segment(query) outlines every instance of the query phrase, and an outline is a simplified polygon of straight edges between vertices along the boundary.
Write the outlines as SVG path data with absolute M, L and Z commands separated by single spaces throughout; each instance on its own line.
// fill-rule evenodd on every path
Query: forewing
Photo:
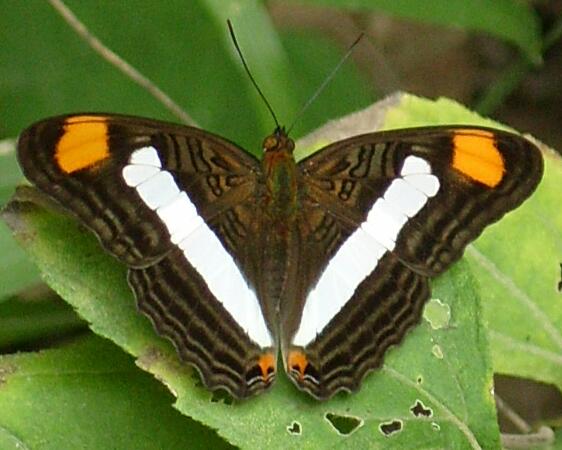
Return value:
M 542 176 L 543 165 L 541 153 L 536 146 L 523 137 L 504 131 L 473 127 L 427 127 L 369 134 L 355 137 L 333 144 L 302 161 L 299 165 L 307 180 L 308 193 L 324 205 L 329 203 L 329 210 L 343 221 L 362 223 L 381 194 L 387 197 L 389 206 L 393 207 L 408 218 L 395 240 L 397 246 L 393 250 L 399 259 L 419 272 L 432 276 L 442 272 L 461 256 L 466 245 L 480 234 L 485 226 L 498 220 L 507 212 L 515 208 L 533 192 Z M 414 163 L 418 160 L 411 159 L 410 173 L 405 176 L 407 183 L 428 200 L 414 215 L 403 214 L 415 207 L 416 193 L 405 186 L 391 185 L 399 175 L 408 157 L 416 157 L 429 163 L 429 172 Z M 438 191 L 431 196 L 433 188 Z

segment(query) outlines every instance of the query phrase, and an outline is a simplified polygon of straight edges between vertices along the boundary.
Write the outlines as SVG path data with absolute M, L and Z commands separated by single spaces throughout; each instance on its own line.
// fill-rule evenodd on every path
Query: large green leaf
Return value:
M 3 450 L 16 449 L 64 450 L 85 449 L 169 449 L 226 448 L 230 447 L 211 430 L 180 414 L 169 406 L 172 397 L 166 389 L 149 375 L 137 369 L 130 357 L 105 340 L 91 337 L 66 347 L 37 353 L 0 356 L 0 446 Z
M 209 129 L 229 136 L 241 143 L 257 149 L 261 139 L 256 142 L 254 133 L 262 134 L 272 129 L 271 120 L 267 123 L 265 109 L 255 107 L 255 94 L 226 36 L 226 23 L 202 0 L 188 2 L 177 0 L 156 4 L 148 0 L 139 0 L 133 3 L 104 1 L 94 4 L 73 0 L 67 2 L 73 11 L 103 42 L 163 88 L 173 98 L 187 109 L 197 122 Z M 41 117 L 69 111 L 111 111 L 171 119 L 171 115 L 143 89 L 136 85 L 99 57 L 77 36 L 46 1 L 31 0 L 25 2 L 7 3 L 2 9 L 0 24 L 3 39 L 0 66 L 3 71 L 1 115 L 4 120 L 4 132 L 15 134 L 25 125 Z M 235 2 L 245 10 L 245 18 L 235 24 L 240 34 L 251 34 L 245 29 L 260 26 L 260 39 L 271 41 L 278 39 L 272 27 L 261 21 L 263 6 L 255 1 Z M 282 73 L 290 72 L 287 65 L 282 65 L 282 48 L 272 46 L 273 50 L 261 55 L 261 65 Z M 283 92 L 283 105 L 292 105 L 291 92 Z M 234 2 L 223 2 L 223 9 Z

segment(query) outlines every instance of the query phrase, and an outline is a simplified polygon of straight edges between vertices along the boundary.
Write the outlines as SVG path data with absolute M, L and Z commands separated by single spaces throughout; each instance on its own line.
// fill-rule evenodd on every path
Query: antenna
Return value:
M 270 104 L 255 80 L 251 73 L 242 53 L 236 38 L 231 21 L 228 18 L 227 23 L 232 41 L 241 60 L 244 68 L 256 90 L 264 102 L 272 117 L 275 123 L 277 128 L 281 128 L 280 127 L 277 117 Z
M 345 54 L 334 68 L 324 80 L 314 93 L 309 99 L 303 106 L 297 114 L 291 125 L 287 131 L 287 135 L 292 130 L 298 120 L 308 108 L 316 99 L 324 89 L 331 81 L 340 68 L 343 64 L 349 57 L 357 44 L 361 41 L 365 34 L 362 32 L 350 46 Z

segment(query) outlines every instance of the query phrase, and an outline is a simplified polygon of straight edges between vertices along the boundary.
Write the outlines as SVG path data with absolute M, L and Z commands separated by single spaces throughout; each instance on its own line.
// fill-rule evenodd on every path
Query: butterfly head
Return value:
M 277 127 L 272 134 L 266 137 L 263 142 L 263 147 L 264 153 L 275 152 L 283 152 L 292 153 L 294 149 L 295 145 L 293 140 L 288 136 L 286 131 L 284 127 Z

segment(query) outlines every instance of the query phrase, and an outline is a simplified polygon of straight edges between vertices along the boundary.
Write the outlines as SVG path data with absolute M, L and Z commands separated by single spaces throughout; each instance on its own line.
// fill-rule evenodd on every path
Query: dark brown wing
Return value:
M 103 246 L 127 265 L 136 267 L 146 265 L 162 257 L 170 248 L 162 227 L 151 209 L 140 208 L 136 196 L 122 195 L 130 190 L 120 173 L 135 149 L 149 144 L 157 148 L 164 165 L 190 195 L 201 215 L 208 219 L 218 215 L 236 199 L 243 200 L 253 193 L 259 164 L 256 159 L 235 145 L 219 137 L 196 128 L 172 125 L 168 123 L 128 116 L 89 114 L 56 117 L 36 123 L 21 134 L 18 144 L 18 160 L 26 177 L 37 187 L 55 199 L 75 215 L 98 236 Z M 105 159 L 84 159 L 82 168 L 65 172 L 57 162 L 57 148 L 63 137 L 75 135 L 75 153 L 90 153 L 106 139 L 109 150 Z
M 252 274 L 244 270 L 249 260 L 244 248 L 255 213 L 254 207 L 260 168 L 258 161 L 231 142 L 201 130 L 133 117 L 97 114 L 61 116 L 42 121 L 23 131 L 18 144 L 18 158 L 25 175 L 38 188 L 59 202 L 96 234 L 104 248 L 130 267 L 129 280 L 141 310 L 149 316 L 160 334 L 172 340 L 183 360 L 195 365 L 210 388 L 224 387 L 237 397 L 250 395 L 271 385 L 275 370 L 275 338 L 268 339 L 266 330 L 252 332 L 253 322 L 264 320 L 259 309 L 259 301 L 252 296 Z M 146 192 L 149 187 L 164 192 L 172 188 L 186 197 L 170 202 Z M 188 235 L 177 237 L 179 232 L 199 233 L 207 248 L 199 249 L 197 241 L 186 244 Z M 187 204 L 196 209 L 195 216 L 170 218 L 170 213 L 186 212 Z M 246 302 L 247 313 L 233 314 L 237 301 Z M 214 267 L 205 266 L 206 251 L 220 273 L 213 273 Z M 233 288 L 243 290 L 239 300 L 226 283 L 231 283 Z M 187 222 L 195 224 L 192 231 L 184 229 Z M 151 206 L 153 200 L 164 203 Z M 172 229 L 179 230 L 174 237 Z
M 309 279 L 309 290 L 298 301 L 300 313 L 293 311 L 285 326 L 290 332 L 284 333 L 282 345 L 287 370 L 297 385 L 318 398 L 327 398 L 340 390 L 356 391 L 365 373 L 380 365 L 389 346 L 400 342 L 410 327 L 419 321 L 423 305 L 430 294 L 427 277 L 441 273 L 461 256 L 467 244 L 478 236 L 484 228 L 521 203 L 532 193 L 542 176 L 542 158 L 538 149 L 524 138 L 507 132 L 471 127 L 435 127 L 376 133 L 354 137 L 331 145 L 299 163 L 304 181 L 303 208 L 301 227 L 304 237 L 300 266 Z M 412 193 L 412 202 L 404 198 Z

